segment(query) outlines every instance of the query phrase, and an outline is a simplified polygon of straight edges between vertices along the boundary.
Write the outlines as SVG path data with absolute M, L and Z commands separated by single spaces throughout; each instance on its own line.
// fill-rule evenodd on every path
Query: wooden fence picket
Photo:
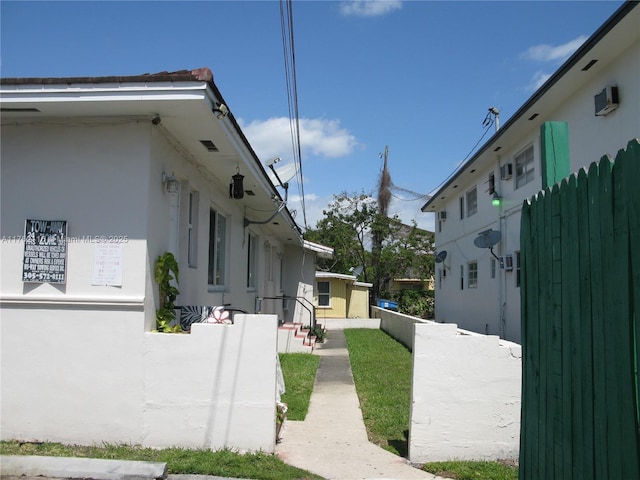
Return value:
M 640 143 L 633 139 L 614 161 L 607 157 L 539 193 L 523 204 L 521 219 L 521 296 L 523 347 L 523 372 L 520 465 L 520 480 L 553 480 L 576 479 L 587 480 L 640 478 L 640 375 L 638 371 L 638 352 L 640 345 L 640 194 Z

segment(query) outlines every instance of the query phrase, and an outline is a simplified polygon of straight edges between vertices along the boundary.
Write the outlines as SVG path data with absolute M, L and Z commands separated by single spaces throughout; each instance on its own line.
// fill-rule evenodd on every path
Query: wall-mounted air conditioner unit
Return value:
M 619 106 L 618 86 L 608 86 L 594 97 L 595 109 L 595 116 L 606 116 Z
M 446 211 L 441 211 L 439 212 L 438 213 L 438 220 L 442 221 L 446 221 L 447 216 Z
M 500 175 L 502 180 L 507 180 L 511 178 L 512 176 L 512 163 L 506 163 L 500 167 Z
M 501 259 L 501 267 L 506 271 L 512 271 L 513 269 L 513 254 L 509 254 L 504 256 Z

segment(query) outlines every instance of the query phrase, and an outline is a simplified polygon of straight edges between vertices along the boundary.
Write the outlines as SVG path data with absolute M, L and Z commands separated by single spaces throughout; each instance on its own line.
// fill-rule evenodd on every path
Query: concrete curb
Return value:
M 166 463 L 138 461 L 108 460 L 102 459 L 63 457 L 26 456 L 0 456 L 0 476 L 38 476 L 68 478 L 89 478 L 101 480 L 149 480 L 164 479 L 168 476 Z

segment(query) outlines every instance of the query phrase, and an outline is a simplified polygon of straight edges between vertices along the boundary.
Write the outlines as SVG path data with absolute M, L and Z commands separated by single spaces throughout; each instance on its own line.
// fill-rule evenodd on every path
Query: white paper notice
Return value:
M 122 243 L 118 242 L 100 242 L 94 244 L 94 264 L 92 285 L 122 286 Z

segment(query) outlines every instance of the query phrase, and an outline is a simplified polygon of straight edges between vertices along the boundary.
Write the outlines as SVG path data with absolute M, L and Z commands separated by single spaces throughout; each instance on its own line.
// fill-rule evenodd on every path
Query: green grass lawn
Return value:
M 316 355 L 304 353 L 290 353 L 279 355 L 284 378 L 286 392 L 282 396 L 281 400 L 288 405 L 287 420 L 304 420 L 308 411 L 310 399 L 314 384 L 317 370 L 319 364 L 320 358 Z
M 476 462 L 466 461 L 451 461 L 447 462 L 437 462 L 426 464 L 423 470 L 445 478 L 450 478 L 460 480 L 518 480 L 518 468 L 513 466 L 497 462 L 484 462 L 480 461 Z
M 346 329 L 345 333 L 354 380 L 370 441 L 400 456 L 408 457 L 408 436 L 410 417 L 412 354 L 408 349 L 381 330 L 363 329 Z M 518 468 L 498 462 L 452 461 L 425 464 L 424 470 L 446 478 L 461 480 L 518 480 Z
M 408 438 L 410 406 L 412 357 L 410 352 L 401 344 L 380 330 L 370 329 L 346 329 L 345 332 L 351 365 L 365 425 L 369 435 L 370 441 L 398 455 L 406 457 L 408 453 Z
M 161 449 L 152 449 L 126 445 L 70 446 L 54 443 L 35 443 L 11 441 L 1 441 L 0 446 L 0 454 L 5 455 L 31 455 L 93 458 L 150 461 L 166 463 L 169 474 L 196 474 L 269 480 L 286 480 L 307 479 L 322 480 L 322 477 L 283 463 L 274 455 L 263 453 L 242 454 L 229 450 L 210 451 L 175 448 Z

